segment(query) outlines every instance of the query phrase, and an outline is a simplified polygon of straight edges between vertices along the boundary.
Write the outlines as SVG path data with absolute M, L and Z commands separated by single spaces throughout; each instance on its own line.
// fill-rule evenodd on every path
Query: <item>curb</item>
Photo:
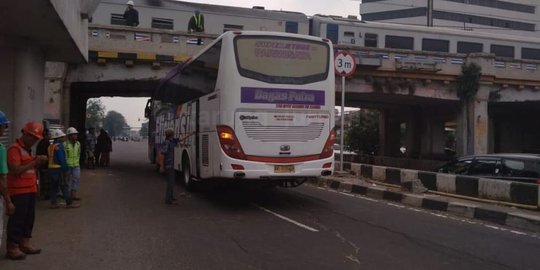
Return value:
M 510 211 L 503 211 L 472 203 L 457 202 L 453 202 L 443 198 L 432 197 L 392 190 L 382 186 L 363 185 L 344 182 L 337 180 L 332 176 L 309 182 L 317 187 L 325 187 L 335 191 L 361 195 L 375 199 L 400 203 L 412 207 L 438 211 L 447 212 L 459 216 L 488 222 L 531 231 L 540 233 L 540 216 L 517 212 L 511 208 Z
M 475 198 L 509 202 L 508 203 L 525 205 L 533 207 L 540 207 L 540 185 L 494 179 L 488 179 L 479 177 L 456 175 L 442 173 L 414 170 L 354 163 L 343 163 L 349 165 L 351 171 L 361 178 L 370 179 L 393 185 L 402 185 L 407 182 L 419 180 L 428 190 Z

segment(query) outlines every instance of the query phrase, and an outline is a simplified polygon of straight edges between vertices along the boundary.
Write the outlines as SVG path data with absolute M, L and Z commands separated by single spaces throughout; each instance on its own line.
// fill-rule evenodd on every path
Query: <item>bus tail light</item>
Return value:
M 537 179 L 536 180 L 536 184 L 540 185 L 540 178 L 539 178 Z
M 239 164 L 231 164 L 232 169 L 235 170 L 245 170 L 244 166 Z
M 231 127 L 225 126 L 217 126 L 217 130 L 220 143 L 221 147 L 226 154 L 231 158 L 240 159 L 244 160 L 246 158 L 242 148 L 234 132 Z
M 333 146 L 335 137 L 335 131 L 332 129 L 326 142 L 322 151 L 320 155 L 320 159 L 328 158 L 331 157 L 334 152 Z

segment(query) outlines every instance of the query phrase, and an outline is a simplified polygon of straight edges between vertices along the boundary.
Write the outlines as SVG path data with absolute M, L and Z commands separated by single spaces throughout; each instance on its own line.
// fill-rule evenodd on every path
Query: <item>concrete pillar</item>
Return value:
M 45 75 L 45 80 L 44 107 L 44 118 L 52 120 L 61 120 L 62 98 L 65 78 L 67 70 L 67 64 L 59 62 L 46 62 Z
M 424 121 L 422 113 L 422 108 L 418 107 L 412 107 L 410 111 L 407 115 L 406 125 L 407 129 L 405 145 L 407 150 L 406 155 L 408 157 L 415 158 L 419 158 L 421 151 L 421 144 L 422 124 Z
M 490 85 L 480 85 L 476 97 L 464 104 L 463 103 L 462 109 L 458 116 L 456 136 L 457 144 L 457 154 L 460 155 L 484 154 L 490 151 L 489 130 L 490 122 L 488 112 Z
M 0 39 L 0 105 L 0 110 L 4 112 L 8 118 L 8 119 L 12 120 L 14 115 L 13 108 L 13 97 L 14 93 L 13 89 L 14 85 L 14 67 L 16 59 L 15 54 L 15 49 L 7 46 L 7 40 L 5 43 L 1 36 Z M 3 138 L 0 138 L 1 141 L 6 144 L 13 141 L 13 129 L 9 128 L 5 134 Z
M 426 110 L 422 113 L 423 121 L 421 139 L 421 156 L 424 158 L 433 158 L 433 156 L 443 155 L 446 141 L 445 125 L 445 121 L 437 117 L 435 117 L 437 114 L 430 110 Z
M 490 85 L 481 85 L 474 101 L 474 154 L 487 154 L 489 151 L 489 129 L 490 123 L 488 111 L 489 99 Z
M 472 154 L 472 149 L 468 146 L 470 139 L 470 133 L 472 133 L 470 126 L 470 113 L 468 113 L 471 109 L 470 102 L 461 102 L 461 109 L 457 116 L 456 121 L 457 125 L 455 137 L 456 137 L 456 152 L 457 156 L 461 156 L 465 155 Z
M 400 113 L 394 110 L 388 109 L 383 109 L 380 114 L 379 129 L 379 138 L 380 146 L 379 155 L 388 156 L 399 156 L 400 140 L 400 126 L 401 120 Z
M 378 152 L 374 154 L 380 156 L 384 156 L 386 152 L 386 136 L 387 130 L 386 132 L 387 127 L 386 126 L 387 122 L 386 119 L 388 112 L 386 109 L 381 109 L 379 112 L 379 147 Z
M 13 132 L 21 130 L 25 123 L 29 121 L 37 121 L 41 122 L 43 118 L 43 111 L 45 67 L 45 60 L 43 52 L 38 47 L 27 43 L 16 49 L 16 58 L 14 70 L 13 105 L 13 113 L 12 120 Z M 20 135 L 17 132 L 16 136 Z

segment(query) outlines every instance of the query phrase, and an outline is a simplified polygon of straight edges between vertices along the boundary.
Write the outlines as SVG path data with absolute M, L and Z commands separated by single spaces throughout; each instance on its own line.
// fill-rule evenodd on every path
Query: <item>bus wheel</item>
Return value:
M 191 176 L 190 165 L 189 160 L 185 155 L 182 159 L 182 168 L 181 177 L 183 184 L 184 182 L 185 188 L 189 191 L 194 191 L 195 187 L 195 185 L 194 181 Z

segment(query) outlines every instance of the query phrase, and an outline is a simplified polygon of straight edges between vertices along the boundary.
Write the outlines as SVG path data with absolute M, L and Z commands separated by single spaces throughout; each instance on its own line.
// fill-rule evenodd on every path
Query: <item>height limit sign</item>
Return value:
M 344 157 L 343 158 L 344 140 L 344 115 L 345 93 L 345 77 L 351 76 L 355 72 L 356 66 L 355 59 L 353 55 L 345 51 L 340 51 L 335 57 L 334 65 L 335 67 L 335 74 L 342 77 L 341 100 L 341 107 L 340 144 L 340 171 L 343 171 Z
M 336 76 L 337 75 L 344 77 L 347 77 L 351 75 L 355 72 L 356 66 L 355 59 L 353 55 L 348 52 L 344 51 L 340 51 L 335 57 L 335 62 L 334 60 Z

